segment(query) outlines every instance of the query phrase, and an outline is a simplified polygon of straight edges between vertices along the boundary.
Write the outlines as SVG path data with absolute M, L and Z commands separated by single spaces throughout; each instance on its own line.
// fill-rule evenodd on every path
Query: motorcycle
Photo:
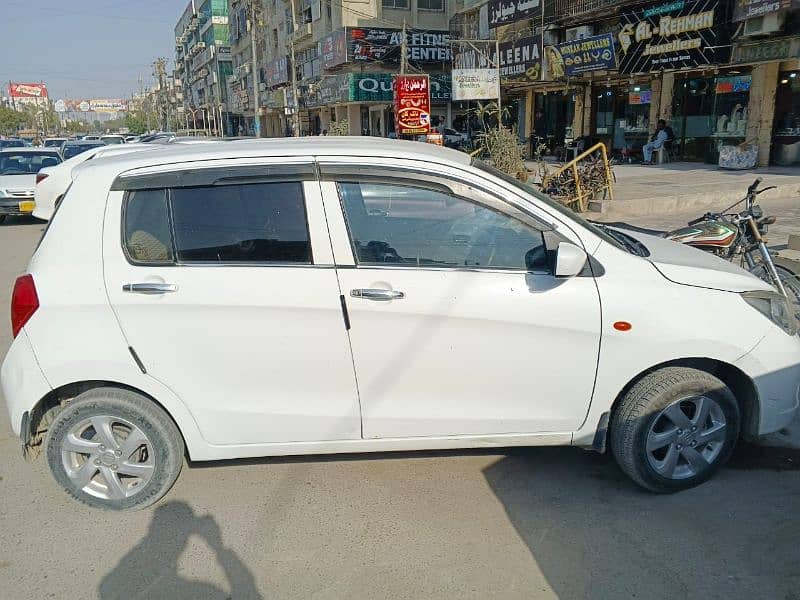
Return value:
M 663 234 L 667 239 L 686 244 L 714 254 L 732 262 L 738 261 L 742 267 L 771 284 L 782 294 L 793 302 L 800 303 L 800 280 L 795 272 L 798 268 L 791 262 L 772 255 L 766 245 L 766 236 L 769 226 L 777 221 L 775 216 L 765 216 L 761 207 L 755 202 L 758 195 L 776 187 L 770 186 L 759 190 L 762 179 L 758 178 L 748 188 L 746 196 L 719 213 L 706 212 L 702 217 L 689 221 L 688 226 Z M 738 213 L 730 211 L 745 201 L 744 211 Z

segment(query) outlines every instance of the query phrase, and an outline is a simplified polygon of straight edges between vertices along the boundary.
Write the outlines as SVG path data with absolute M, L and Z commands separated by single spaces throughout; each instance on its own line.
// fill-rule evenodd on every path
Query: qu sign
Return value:
M 675 0 L 645 6 L 621 15 L 621 26 L 618 36 L 621 54 L 619 62 L 619 71 L 624 74 L 649 72 L 662 69 L 694 68 L 705 65 L 727 63 L 730 55 L 726 25 L 726 0 Z
M 398 135 L 421 134 L 426 134 L 430 132 L 430 83 L 428 75 L 395 75 L 394 80 L 394 108 L 396 131 Z

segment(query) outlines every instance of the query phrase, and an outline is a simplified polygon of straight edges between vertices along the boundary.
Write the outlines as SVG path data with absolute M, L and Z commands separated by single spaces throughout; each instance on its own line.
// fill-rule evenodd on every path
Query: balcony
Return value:
M 300 24 L 297 28 L 292 35 L 293 41 L 297 42 L 305 40 L 311 37 L 313 33 L 312 23 L 308 23 Z

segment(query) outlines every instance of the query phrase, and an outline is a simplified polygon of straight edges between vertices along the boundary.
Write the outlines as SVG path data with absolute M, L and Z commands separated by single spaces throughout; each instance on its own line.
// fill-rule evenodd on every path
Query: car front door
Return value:
M 104 238 L 105 281 L 110 301 L 125 335 L 147 375 L 167 385 L 189 406 L 205 439 L 212 444 L 245 444 L 360 439 L 360 415 L 351 356 L 319 188 L 311 164 L 243 165 L 230 161 L 213 168 L 200 164 L 160 173 L 134 174 L 123 179 L 110 194 Z
M 385 438 L 570 432 L 578 428 L 587 414 L 595 379 L 600 339 L 600 303 L 595 281 L 589 272 L 573 278 L 557 278 L 552 275 L 553 254 L 559 238 L 529 214 L 467 183 L 436 177 L 430 170 L 401 172 L 322 164 L 323 190 L 341 287 L 349 311 L 351 344 L 359 389 L 365 438 Z

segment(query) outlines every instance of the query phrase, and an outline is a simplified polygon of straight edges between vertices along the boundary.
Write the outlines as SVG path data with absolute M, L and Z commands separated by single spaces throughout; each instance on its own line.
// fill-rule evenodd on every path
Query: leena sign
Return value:
M 726 24 L 726 0 L 675 0 L 642 6 L 621 15 L 620 29 L 617 35 L 620 46 L 619 70 L 623 74 L 655 71 L 662 69 L 690 68 L 711 64 L 727 63 L 730 55 Z
M 426 134 L 430 132 L 430 83 L 428 75 L 396 75 L 394 81 L 394 108 L 396 131 L 400 135 Z

